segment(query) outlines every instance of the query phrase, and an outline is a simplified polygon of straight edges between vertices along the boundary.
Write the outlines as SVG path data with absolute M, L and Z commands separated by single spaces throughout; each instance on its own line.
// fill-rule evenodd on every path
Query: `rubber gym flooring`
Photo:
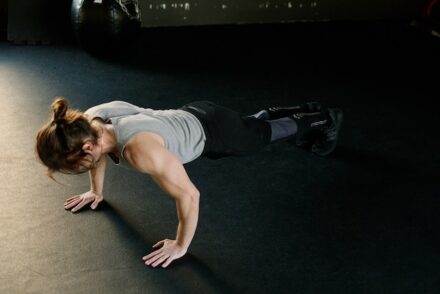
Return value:
M 439 40 L 404 21 L 378 21 L 217 27 L 144 30 L 137 43 L 114 56 L 99 57 L 88 54 L 73 42 L 42 46 L 13 46 L 3 39 L 0 43 L 1 168 L 0 187 L 0 293 L 439 293 L 440 238 L 439 135 L 440 115 L 435 103 L 438 98 Z M 141 259 L 156 241 L 174 237 L 177 224 L 175 205 L 147 176 L 110 165 L 107 170 L 104 192 L 105 202 L 97 211 L 85 210 L 75 215 L 63 209 L 65 198 L 88 190 L 88 177 L 56 175 L 59 185 L 47 177 L 34 152 L 35 132 L 49 117 L 49 106 L 55 96 L 65 96 L 74 107 L 82 110 L 99 103 L 120 99 L 142 106 L 161 109 L 174 108 L 195 100 L 209 100 L 248 114 L 270 106 L 296 105 L 310 100 L 344 109 L 344 120 L 337 149 L 330 157 L 322 158 L 294 146 L 292 142 L 279 142 L 254 155 L 213 160 L 201 158 L 185 166 L 190 177 L 201 192 L 200 214 L 198 228 L 188 254 L 167 269 L 145 267 Z

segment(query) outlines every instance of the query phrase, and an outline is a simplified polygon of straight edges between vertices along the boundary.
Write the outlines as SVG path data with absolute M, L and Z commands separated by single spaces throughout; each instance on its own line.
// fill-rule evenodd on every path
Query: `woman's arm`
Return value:
M 199 203 L 199 192 L 189 178 L 183 166 L 177 158 L 169 151 L 164 147 L 154 134 L 144 133 L 140 133 L 130 140 L 125 149 L 124 156 L 137 170 L 149 174 L 159 187 L 176 201 L 177 212 L 179 223 L 175 240 L 162 240 L 152 247 L 159 248 L 143 258 L 147 265 L 167 267 L 174 260 L 181 257 L 186 253 L 195 233 L 198 221 Z
M 102 195 L 104 182 L 106 166 L 106 161 L 107 157 L 106 155 L 102 155 L 96 168 L 90 170 L 89 173 L 91 191 L 92 191 L 97 194 Z
M 75 212 L 81 209 L 92 201 L 91 208 L 96 209 L 98 205 L 103 199 L 103 187 L 105 174 L 106 164 L 106 155 L 102 155 L 96 168 L 89 170 L 90 186 L 90 191 L 86 192 L 82 194 L 73 196 L 68 198 L 63 207 L 68 210 L 71 209 L 72 212 Z

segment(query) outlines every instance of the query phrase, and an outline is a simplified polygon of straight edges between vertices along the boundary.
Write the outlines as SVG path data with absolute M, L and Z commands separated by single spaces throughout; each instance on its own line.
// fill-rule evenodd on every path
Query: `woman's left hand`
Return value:
M 153 248 L 160 248 L 155 251 L 143 257 L 146 265 L 151 265 L 153 268 L 161 264 L 163 268 L 166 268 L 172 261 L 181 257 L 187 253 L 187 249 L 177 244 L 176 240 L 165 239 L 153 245 Z

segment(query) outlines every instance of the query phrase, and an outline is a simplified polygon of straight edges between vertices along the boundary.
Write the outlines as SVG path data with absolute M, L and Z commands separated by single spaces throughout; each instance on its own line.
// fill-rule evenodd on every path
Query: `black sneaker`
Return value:
M 343 120 L 343 113 L 341 109 L 335 108 L 328 108 L 328 114 L 330 118 L 330 124 L 321 131 L 319 136 L 315 137 L 314 143 L 312 144 L 311 149 L 312 152 L 320 156 L 326 156 L 333 152 L 336 147 L 340 128 Z
M 318 102 L 308 102 L 299 106 L 283 107 L 271 107 L 266 111 L 269 113 L 270 119 L 269 117 L 270 120 L 277 119 L 285 117 L 289 117 L 297 113 L 312 112 L 317 112 L 321 111 L 322 107 L 322 105 Z
M 332 123 L 327 110 L 324 111 L 314 112 L 303 112 L 294 114 L 290 117 L 297 123 L 297 131 L 295 135 L 295 142 L 297 146 L 306 149 L 310 150 L 312 145 L 323 131 Z

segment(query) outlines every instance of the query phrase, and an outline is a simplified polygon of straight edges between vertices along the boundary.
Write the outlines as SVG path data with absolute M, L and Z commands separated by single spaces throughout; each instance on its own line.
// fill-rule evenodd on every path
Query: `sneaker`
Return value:
M 289 117 L 297 113 L 310 112 L 317 112 L 321 111 L 322 107 L 322 105 L 318 102 L 308 102 L 301 105 L 302 106 L 280 107 L 271 107 L 266 111 L 268 112 L 270 117 L 269 119 L 271 120 L 285 117 Z
M 322 133 L 331 123 L 329 115 L 327 110 L 316 112 L 303 112 L 294 114 L 290 117 L 297 123 L 297 132 L 295 135 L 295 142 L 297 146 L 306 149 L 310 150 L 312 145 L 316 140 L 320 133 Z
M 320 156 L 326 156 L 333 152 L 336 147 L 340 128 L 343 120 L 343 113 L 341 109 L 335 108 L 329 108 L 328 113 L 330 120 L 330 124 L 320 132 L 320 136 L 315 137 L 315 139 L 311 147 L 311 151 L 316 154 Z

